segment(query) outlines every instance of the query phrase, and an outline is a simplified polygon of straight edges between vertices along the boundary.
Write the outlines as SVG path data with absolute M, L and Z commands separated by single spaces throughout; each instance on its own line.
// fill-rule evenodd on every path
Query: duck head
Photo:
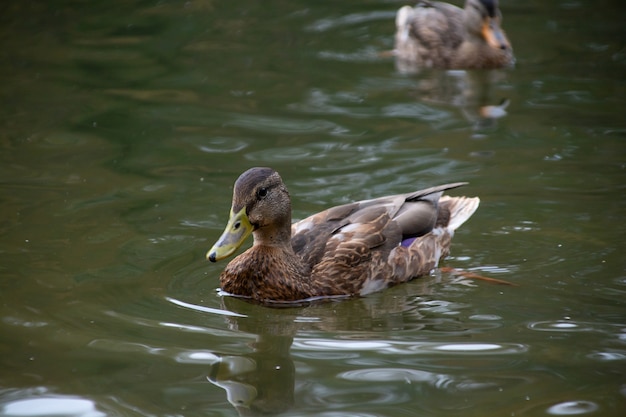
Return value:
M 233 191 L 233 198 L 228 222 L 224 231 L 218 240 L 207 253 L 206 258 L 212 262 L 226 258 L 234 253 L 243 243 L 251 233 L 254 237 L 254 245 L 276 246 L 290 244 L 291 232 L 291 206 L 289 194 L 279 174 L 271 168 L 257 167 L 252 168 L 241 174 L 235 183 Z
M 467 0 L 465 4 L 465 25 L 468 33 L 480 39 L 492 48 L 505 51 L 511 49 L 510 43 L 501 28 L 502 16 L 498 4 L 498 0 Z

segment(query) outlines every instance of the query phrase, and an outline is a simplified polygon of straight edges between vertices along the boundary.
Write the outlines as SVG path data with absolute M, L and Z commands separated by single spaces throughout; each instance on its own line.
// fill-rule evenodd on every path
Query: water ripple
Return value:
M 22 327 L 29 328 L 33 328 L 44 327 L 49 325 L 49 323 L 44 321 L 29 320 L 17 317 L 11 316 L 6 316 L 2 318 L 3 322 L 9 325 Z
M 584 323 L 579 323 L 572 321 L 560 320 L 555 321 L 543 321 L 533 322 L 528 325 L 528 328 L 532 330 L 542 331 L 561 332 L 579 332 L 590 331 L 594 330 L 592 326 Z
M 450 112 L 436 109 L 430 106 L 420 103 L 400 103 L 398 104 L 394 104 L 387 106 L 382 109 L 383 114 L 388 117 L 394 117 L 416 118 L 423 121 L 430 122 L 443 122 L 450 123 L 452 118 Z
M 468 318 L 472 320 L 483 321 L 497 321 L 502 320 L 502 317 L 498 315 L 492 314 L 476 314 L 471 316 Z
M 596 403 L 589 401 L 568 401 L 551 406 L 547 409 L 547 413 L 560 416 L 567 415 L 577 415 L 591 413 L 596 411 L 600 408 Z
M 345 417 L 349 415 L 351 417 L 381 417 L 381 414 L 373 414 L 371 413 L 351 411 L 348 415 L 345 411 L 325 411 L 327 412 L 315 413 L 314 415 L 317 417 Z M 301 414 L 297 413 L 289 414 L 293 417 L 305 416 L 309 417 L 313 414 L 305 413 Z
M 329 121 L 312 119 L 310 120 L 298 120 L 278 117 L 238 114 L 233 116 L 232 120 L 225 122 L 224 126 L 234 126 L 268 133 L 279 134 L 293 134 L 316 133 L 326 132 L 335 134 L 348 133 L 347 129 Z
M 489 351 L 496 350 L 501 348 L 501 346 L 497 344 L 471 343 L 472 344 L 464 343 L 462 344 L 450 344 L 440 345 L 434 348 L 434 350 L 444 351 L 449 352 L 461 352 L 463 353 L 481 351 Z
M 497 343 L 487 343 L 471 342 L 469 343 L 456 343 L 450 344 L 428 343 L 418 345 L 414 347 L 414 351 L 434 353 L 449 353 L 471 355 L 483 355 L 484 353 L 495 354 L 519 354 L 528 351 L 528 346 L 523 344 L 509 343 L 495 344 Z
M 288 106 L 290 109 L 310 114 L 348 115 L 352 117 L 370 117 L 377 114 L 377 109 L 371 106 L 364 106 L 365 99 L 364 95 L 351 92 L 328 93 L 320 89 L 312 89 L 305 99 L 303 103 L 295 103 Z
M 377 61 L 381 59 L 379 51 L 373 48 L 369 47 L 368 48 L 364 48 L 357 51 L 356 52 L 346 53 L 327 51 L 321 51 L 317 54 L 320 58 L 324 59 L 347 62 L 368 62 Z
M 190 350 L 167 347 L 160 347 L 152 346 L 142 343 L 129 342 L 117 339 L 94 339 L 87 345 L 91 348 L 109 352 L 129 354 L 130 353 L 139 353 L 154 356 L 169 358 L 179 363 L 192 364 L 200 364 L 211 365 L 222 360 L 223 358 L 210 351 L 201 349 Z
M 357 402 L 363 404 L 395 404 L 407 402 L 410 398 L 409 393 L 390 390 L 388 386 L 381 386 L 372 384 L 368 386 L 356 388 L 345 388 L 334 386 L 332 388 L 320 385 L 313 387 L 311 394 L 304 399 L 315 407 L 330 408 L 335 408 L 340 405 L 351 404 Z
M 174 356 L 175 360 L 180 363 L 195 364 L 213 364 L 221 360 L 221 358 L 210 351 L 197 350 L 195 351 L 184 351 L 179 353 Z
M 203 137 L 193 137 L 185 138 L 184 140 L 191 143 L 201 151 L 207 153 L 234 153 L 242 150 L 249 146 L 248 141 L 241 139 L 217 136 L 209 138 Z
M 490 355 L 515 354 L 520 354 L 528 351 L 528 346 L 523 344 L 509 343 L 481 343 L 477 342 L 465 343 L 406 342 L 386 340 L 339 340 L 317 339 L 296 339 L 292 346 L 294 351 L 301 350 L 309 352 L 366 351 L 375 351 L 379 353 L 388 353 L 412 355 L 416 353 L 432 354 L 433 353 L 450 353 L 468 355 L 483 355 L 488 352 Z
M 307 146 L 277 147 L 246 154 L 247 158 L 255 161 L 274 162 L 280 162 L 296 160 L 300 162 L 311 161 L 315 161 L 318 171 L 331 170 L 338 170 L 351 171 L 370 166 L 380 161 L 383 155 L 391 152 L 385 149 L 381 149 L 381 145 L 371 145 L 353 146 L 344 144 L 330 143 L 324 144 L 312 144 Z M 347 185 L 337 178 L 333 178 L 335 184 L 340 184 Z M 360 174 L 349 174 L 361 177 L 365 179 L 366 177 Z M 332 160 L 328 159 L 330 155 L 338 159 Z
M 152 355 L 162 355 L 167 349 L 160 347 L 155 347 L 142 343 L 129 342 L 116 339 L 95 339 L 88 343 L 88 346 L 95 349 L 112 352 L 137 353 L 144 353 Z
M 121 313 L 113 311 L 104 311 L 105 315 L 119 320 L 124 323 L 131 323 L 135 325 L 152 328 L 171 329 L 178 331 L 193 333 L 202 333 L 214 335 L 219 335 L 227 337 L 233 335 L 229 332 L 212 327 L 206 327 L 202 326 L 185 324 L 177 322 L 160 321 Z M 224 314 L 219 313 L 223 310 L 207 308 L 190 304 L 179 302 L 182 307 L 191 306 L 190 309 L 202 312 L 203 313 L 208 312 L 214 314 L 237 317 L 237 313 L 227 312 Z
M 395 19 L 395 12 L 385 11 L 375 11 L 371 12 L 354 13 L 334 18 L 326 18 L 317 20 L 305 28 L 306 30 L 314 32 L 324 32 L 339 27 L 380 20 L 385 21 L 389 21 Z
M 104 417 L 106 414 L 97 410 L 93 401 L 79 397 L 55 395 L 51 396 L 35 398 L 23 399 L 7 403 L 2 408 L 2 415 L 6 417 L 29 416 L 33 417 L 38 416 L 54 416 L 77 417 Z
M 403 381 L 408 383 L 413 382 L 429 382 L 435 384 L 442 379 L 448 379 L 449 377 L 439 374 L 413 369 L 391 368 L 375 368 L 373 369 L 366 369 L 347 371 L 339 374 L 338 377 L 341 378 L 354 381 L 380 382 Z
M 532 382 L 525 378 L 505 377 L 496 376 L 477 379 L 465 377 L 455 377 L 451 375 L 429 372 L 421 370 L 401 368 L 371 368 L 343 372 L 338 375 L 339 378 L 354 381 L 378 383 L 402 383 L 407 384 L 420 383 L 429 385 L 437 389 L 449 392 L 463 391 L 464 392 L 489 389 L 490 390 L 496 387 L 510 386 L 520 384 L 528 384 Z
M 394 342 L 377 341 L 369 340 L 339 340 L 317 339 L 303 339 L 299 341 L 294 341 L 293 347 L 309 351 L 331 351 L 354 350 L 373 350 L 380 351 L 389 348 Z
M 166 297 L 166 300 L 178 306 L 194 310 L 199 312 L 215 314 L 226 316 L 235 317 L 248 317 L 245 315 L 233 312 L 226 310 L 213 308 L 184 302 L 170 297 Z
M 587 355 L 587 357 L 594 360 L 605 361 L 603 362 L 609 361 L 626 360 L 626 352 L 595 352 Z

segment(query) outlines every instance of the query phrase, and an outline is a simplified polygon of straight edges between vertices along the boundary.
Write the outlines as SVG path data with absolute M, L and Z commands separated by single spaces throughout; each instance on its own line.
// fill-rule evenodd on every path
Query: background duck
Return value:
M 498 6 L 498 0 L 466 0 L 464 10 L 449 3 L 420 0 L 415 7 L 405 6 L 399 9 L 396 16 L 395 55 L 400 62 L 399 66 L 414 66 L 422 68 L 457 69 L 491 69 L 512 66 L 515 61 L 510 43 L 500 26 L 501 20 L 501 13 Z
M 232 255 L 252 232 L 254 240 L 253 246 L 230 262 L 220 276 L 221 289 L 231 294 L 263 301 L 295 301 L 318 297 L 365 295 L 428 273 L 437 266 L 439 259 L 447 255 L 454 231 L 472 215 L 479 205 L 479 198 L 441 196 L 443 191 L 461 186 L 467 183 L 447 184 L 409 193 L 356 202 L 333 207 L 291 225 L 291 203 L 288 191 L 278 173 L 272 169 L 256 167 L 244 172 L 235 182 L 230 218 L 224 232 L 207 254 L 207 259 L 214 262 Z

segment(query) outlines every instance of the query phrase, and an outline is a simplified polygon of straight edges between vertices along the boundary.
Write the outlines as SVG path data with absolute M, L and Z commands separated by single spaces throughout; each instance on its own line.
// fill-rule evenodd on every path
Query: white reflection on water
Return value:
M 11 316 L 6 316 L 2 318 L 3 322 L 9 325 L 30 328 L 34 328 L 47 326 L 48 324 L 47 322 L 41 321 L 28 320 L 17 317 Z
M 498 315 L 492 314 L 476 314 L 471 316 L 468 318 L 472 320 L 483 321 L 495 321 L 502 320 L 502 317 Z
M 300 341 L 300 347 L 306 350 L 379 350 L 388 348 L 390 346 L 390 342 L 381 342 L 370 340 L 357 341 L 347 340 L 336 340 L 314 339 L 303 340 Z M 293 347 L 295 348 L 298 345 L 298 341 L 294 341 Z
M 342 411 L 328 411 L 326 412 L 316 413 L 315 415 L 318 417 L 345 417 L 346 413 Z M 380 414 L 376 414 L 361 412 L 350 412 L 350 417 L 380 417 Z M 299 416 L 298 414 L 294 414 L 293 417 Z M 309 414 L 303 414 L 308 416 Z
M 46 397 L 25 399 L 12 402 L 5 404 L 2 409 L 2 416 L 6 417 L 29 416 L 33 417 L 38 416 L 53 416 L 76 417 L 102 417 L 107 415 L 97 410 L 93 401 L 81 398 L 61 396 L 55 396 L 53 397 Z
M 175 360 L 180 363 L 199 364 L 212 364 L 216 363 L 220 361 L 220 357 L 209 351 L 184 351 L 175 355 Z
M 591 413 L 597 411 L 599 407 L 597 404 L 589 401 L 569 401 L 554 405 L 548 408 L 547 411 L 550 414 L 562 416 L 565 415 L 577 415 Z
M 583 323 L 579 323 L 572 321 L 559 320 L 555 321 L 543 321 L 533 322 L 527 325 L 532 330 L 542 331 L 563 332 L 573 332 L 592 331 L 594 327 Z
M 437 346 L 433 348 L 435 350 L 461 352 L 488 351 L 495 350 L 502 348 L 500 347 L 502 346 L 495 344 L 471 343 L 465 343 L 461 344 L 446 344 Z
M 292 346 L 292 351 L 321 351 L 325 352 L 334 351 L 344 351 L 348 350 L 357 351 L 375 351 L 379 353 L 408 354 L 413 354 L 421 352 L 430 354 L 437 353 L 474 354 L 481 355 L 488 351 L 490 355 L 495 354 L 519 354 L 528 351 L 528 346 L 522 344 L 508 343 L 497 344 L 493 343 L 446 343 L 401 341 L 346 340 L 304 339 L 295 339 Z
M 588 355 L 587 356 L 588 358 L 601 361 L 607 361 L 626 360 L 626 353 L 620 352 L 595 352 Z
M 247 316 L 241 314 L 221 309 L 212 308 L 200 305 L 187 303 L 170 297 L 166 297 L 166 300 L 176 305 L 183 307 L 201 312 L 233 317 L 241 317 L 243 318 Z

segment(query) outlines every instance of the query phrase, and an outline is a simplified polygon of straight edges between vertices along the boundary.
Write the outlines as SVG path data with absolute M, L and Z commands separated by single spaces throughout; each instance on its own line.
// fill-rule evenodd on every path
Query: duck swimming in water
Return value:
M 255 239 L 252 247 L 231 261 L 220 275 L 221 290 L 232 294 L 263 302 L 304 300 L 319 297 L 346 296 L 362 296 L 428 274 L 449 251 L 450 242 L 455 230 L 473 214 L 479 205 L 479 198 L 442 196 L 444 191 L 462 186 L 467 183 L 446 184 L 408 193 L 355 202 L 330 208 L 291 225 L 291 202 L 289 194 L 279 174 L 271 168 L 258 167 L 247 170 L 235 182 L 229 220 L 224 232 L 207 254 L 207 259 L 214 262 L 227 258 L 235 252 L 251 233 Z
M 405 6 L 399 9 L 396 16 L 395 55 L 403 67 L 412 66 L 419 68 L 460 69 L 492 69 L 513 66 L 515 61 L 510 43 L 500 26 L 502 18 L 498 5 L 498 0 L 467 0 L 463 9 L 447 3 L 424 0 L 420 0 L 415 7 Z

